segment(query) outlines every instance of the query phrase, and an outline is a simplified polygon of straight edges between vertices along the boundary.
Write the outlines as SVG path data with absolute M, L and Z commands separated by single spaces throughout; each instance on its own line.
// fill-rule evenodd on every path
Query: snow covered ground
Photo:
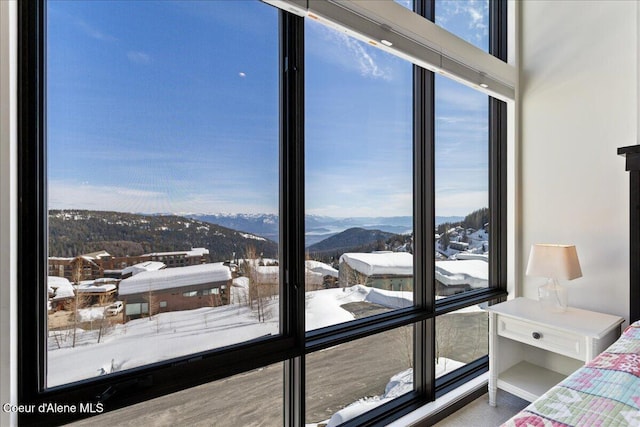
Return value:
M 319 425 L 326 425 L 326 427 L 335 427 L 374 408 L 390 401 L 413 390 L 413 369 L 408 369 L 391 377 L 382 395 L 372 397 L 362 398 L 354 402 L 333 414 L 331 418 L 318 423 L 308 424 L 307 422 L 306 427 L 316 427 Z M 463 363 L 451 360 L 445 360 L 441 358 L 436 365 L 436 378 L 446 372 L 452 371 L 464 365 Z
M 76 330 L 76 346 L 72 348 L 73 330 L 50 331 L 48 345 L 48 386 L 54 386 L 89 378 L 246 341 L 263 336 L 279 334 L 278 298 L 268 300 L 265 307 L 266 321 L 260 322 L 251 308 L 239 303 L 247 299 L 242 295 L 247 289 L 247 283 L 240 278 L 235 280 L 232 292 L 232 304 L 226 306 L 201 308 L 187 311 L 164 313 L 111 326 L 103 330 Z M 339 288 L 308 292 L 305 303 L 307 331 L 351 320 L 355 317 L 340 306 L 350 302 L 371 302 L 391 308 L 398 308 L 410 305 L 412 296 L 410 292 L 393 292 L 358 285 L 348 288 Z M 360 400 L 338 412 L 328 421 L 330 426 L 335 425 L 409 391 L 413 385 L 411 370 L 402 372 L 390 379 L 387 389 L 383 395 Z M 83 310 L 80 314 L 82 320 L 100 322 L 103 308 Z M 439 360 L 439 370 L 449 371 L 461 366 L 460 362 Z

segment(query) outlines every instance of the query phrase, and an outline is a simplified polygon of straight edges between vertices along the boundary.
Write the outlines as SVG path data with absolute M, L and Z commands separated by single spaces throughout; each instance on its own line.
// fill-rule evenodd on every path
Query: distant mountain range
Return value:
M 211 262 L 229 260 L 235 252 L 237 258 L 242 258 L 250 246 L 265 257 L 274 258 L 278 257 L 278 246 L 279 220 L 277 215 L 269 214 L 199 214 L 173 215 L 155 214 L 151 215 L 104 211 L 74 210 L 50 210 L 49 215 L 49 256 L 68 257 L 105 250 L 114 256 L 140 255 L 145 253 L 188 250 L 197 247 L 209 249 Z M 307 252 L 316 258 L 329 259 L 345 252 L 367 252 L 377 250 L 411 250 L 412 217 L 341 218 L 307 215 L 306 220 L 306 236 Z M 461 221 L 462 217 L 440 217 L 439 223 Z
M 240 230 L 260 236 L 271 240 L 277 243 L 279 234 L 279 222 L 278 215 L 272 214 L 183 214 L 183 216 L 208 223 L 215 224 L 231 229 Z
M 277 243 L 260 236 L 185 217 L 174 215 L 144 215 L 118 212 L 77 210 L 50 210 L 49 215 L 49 256 L 70 257 L 106 249 L 112 256 L 139 255 L 146 253 L 189 250 L 196 247 L 208 248 L 211 262 L 229 260 L 235 251 L 237 258 L 243 258 L 247 247 L 252 246 L 258 254 L 262 253 L 264 257 L 275 258 L 278 254 Z
M 395 234 L 410 234 L 413 229 L 413 218 L 409 216 L 387 217 L 358 217 L 340 218 L 312 215 L 305 215 L 306 233 L 306 243 L 307 247 L 351 228 L 359 228 L 382 231 Z M 269 239 L 278 242 L 279 230 L 279 220 L 278 215 L 272 214 L 185 214 L 187 217 L 233 229 L 246 231 Z M 452 223 L 461 221 L 465 217 L 450 216 L 448 217 L 436 217 L 436 225 L 448 222 Z

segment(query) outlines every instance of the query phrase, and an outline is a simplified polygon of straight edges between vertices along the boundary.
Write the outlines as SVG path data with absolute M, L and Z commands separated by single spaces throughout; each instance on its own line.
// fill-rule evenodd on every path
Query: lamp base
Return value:
M 544 310 L 554 313 L 561 313 L 566 311 L 568 297 L 566 288 L 562 287 L 555 279 L 550 279 L 545 285 L 538 287 L 538 298 Z

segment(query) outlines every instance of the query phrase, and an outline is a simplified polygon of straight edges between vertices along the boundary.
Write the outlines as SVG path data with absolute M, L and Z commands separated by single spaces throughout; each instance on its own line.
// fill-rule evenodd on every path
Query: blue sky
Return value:
M 276 213 L 278 204 L 278 135 L 277 10 L 261 3 L 238 1 L 107 1 L 49 1 L 48 16 L 48 143 L 49 207 L 147 212 L 215 212 Z M 306 212 L 343 217 L 411 215 L 411 64 L 310 21 L 306 27 Z M 438 77 L 436 91 L 437 215 L 464 215 L 487 204 L 487 96 Z M 485 2 L 437 2 L 438 23 L 473 43 L 487 49 Z

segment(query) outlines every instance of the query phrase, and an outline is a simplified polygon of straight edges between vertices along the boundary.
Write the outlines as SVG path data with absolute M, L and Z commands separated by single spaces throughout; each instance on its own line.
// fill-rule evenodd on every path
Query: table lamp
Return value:
M 567 305 L 567 290 L 559 284 L 558 280 L 572 280 L 576 278 L 582 277 L 582 273 L 575 246 L 571 245 L 549 244 L 532 244 L 526 272 L 527 276 L 545 277 L 549 280 L 538 289 L 538 294 L 539 300 L 544 309 L 553 312 L 562 312 L 566 311 Z

